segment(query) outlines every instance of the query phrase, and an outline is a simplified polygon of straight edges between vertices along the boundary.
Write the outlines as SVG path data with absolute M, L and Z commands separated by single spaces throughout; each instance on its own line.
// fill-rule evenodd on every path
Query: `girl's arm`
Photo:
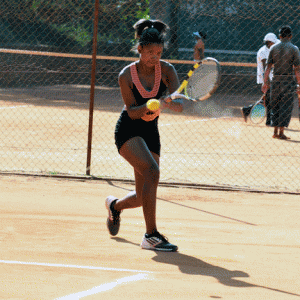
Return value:
M 174 66 L 168 63 L 164 62 L 162 66 L 163 80 L 166 85 L 168 88 L 170 95 L 174 92 L 179 88 L 180 84 L 178 76 Z M 162 109 L 167 108 L 177 112 L 182 112 L 183 110 L 183 100 L 181 99 L 176 99 L 172 101 L 169 97 L 167 98 L 162 98 L 161 101 L 162 105 L 161 107 Z

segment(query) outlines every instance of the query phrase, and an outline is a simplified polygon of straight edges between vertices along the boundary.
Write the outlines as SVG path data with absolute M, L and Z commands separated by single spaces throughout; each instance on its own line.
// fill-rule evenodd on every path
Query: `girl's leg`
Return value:
M 116 210 L 120 211 L 124 209 L 127 209 L 140 207 L 143 205 L 142 200 L 142 192 L 145 180 L 144 177 L 135 170 L 134 169 L 135 179 L 135 191 L 132 191 L 127 194 L 124 198 L 118 199 L 114 207 Z M 151 153 L 159 166 L 159 156 L 155 153 L 151 152 Z M 137 194 L 139 194 L 139 197 L 137 197 Z
M 142 204 L 139 200 L 136 195 L 136 191 L 130 191 L 126 196 L 122 198 L 117 200 L 114 206 L 114 209 L 118 211 L 122 211 L 123 209 L 127 209 L 136 208 L 142 206 Z
M 120 200 L 116 199 L 113 206 L 113 211 L 119 215 L 122 209 L 138 207 L 142 205 L 143 209 L 146 226 L 146 233 L 143 238 L 141 245 L 142 249 L 146 249 L 160 251 L 177 251 L 178 247 L 168 242 L 166 238 L 157 231 L 156 222 L 156 195 L 159 178 L 159 157 L 157 154 L 150 152 L 144 140 L 139 137 L 135 137 L 125 143 L 120 150 L 120 153 L 134 168 L 136 184 L 136 192 L 130 192 L 127 196 Z M 110 229 L 113 233 L 119 231 L 114 228 L 119 228 L 119 219 L 117 216 L 117 225 L 111 227 Z
M 142 205 L 146 226 L 146 233 L 150 234 L 156 230 L 156 198 L 157 188 L 159 181 L 159 155 L 150 152 L 144 140 L 140 137 L 134 137 L 125 143 L 120 150 L 120 154 L 133 166 L 135 174 L 136 184 L 136 193 L 133 192 L 129 194 L 123 199 L 116 202 L 114 209 L 119 211 L 123 209 L 137 207 Z

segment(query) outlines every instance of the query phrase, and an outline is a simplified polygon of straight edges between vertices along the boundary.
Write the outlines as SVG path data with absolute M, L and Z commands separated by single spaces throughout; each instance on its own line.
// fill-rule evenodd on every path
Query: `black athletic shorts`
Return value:
M 158 128 L 158 116 L 154 121 L 147 122 L 141 119 L 133 120 L 129 117 L 127 111 L 123 110 L 117 122 L 115 129 L 115 143 L 119 152 L 125 142 L 134 137 L 138 136 L 144 139 L 150 151 L 160 155 L 161 144 L 160 143 L 160 138 Z

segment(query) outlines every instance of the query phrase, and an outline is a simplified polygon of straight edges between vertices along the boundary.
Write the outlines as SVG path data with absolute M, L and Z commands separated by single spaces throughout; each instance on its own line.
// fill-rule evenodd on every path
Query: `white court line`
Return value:
M 75 300 L 83 298 L 92 295 L 100 293 L 106 291 L 110 290 L 122 284 L 126 284 L 133 281 L 135 282 L 139 280 L 147 279 L 148 275 L 146 274 L 136 274 L 138 275 L 134 275 L 122 278 L 112 282 L 103 284 L 101 285 L 88 290 L 72 294 L 58 298 L 54 299 L 57 300 Z
M 123 272 L 128 272 L 139 273 L 137 274 L 122 278 L 112 282 L 103 284 L 92 288 L 86 291 L 84 291 L 57 298 L 54 300 L 75 300 L 79 299 L 113 289 L 119 285 L 128 283 L 134 281 L 134 282 L 148 278 L 148 274 L 154 272 L 148 271 L 137 270 L 131 269 L 126 269 L 110 268 L 102 267 L 88 266 L 70 265 L 60 264 L 44 263 L 32 262 L 12 261 L 0 260 L 0 264 L 9 264 L 41 266 L 51 267 L 66 268 L 74 268 L 79 269 L 98 270 L 110 271 Z
M 0 107 L 0 109 L 9 109 L 23 107 L 28 107 L 28 105 L 21 105 L 23 106 L 19 105 L 21 106 L 17 106 L 5 107 Z
M 148 271 L 139 270 L 129 269 L 123 269 L 113 268 L 101 267 L 89 266 L 69 265 L 62 264 L 44 263 L 32 262 L 12 261 L 0 260 L 0 263 L 7 264 L 27 265 L 40 266 L 52 267 L 67 268 L 85 269 L 90 270 L 100 270 L 109 271 L 124 272 L 143 273 L 152 273 L 154 272 Z
M 232 118 L 230 117 L 214 117 L 216 118 L 201 119 L 186 121 L 182 122 L 178 122 L 163 124 L 159 124 L 159 127 L 168 126 L 170 126 L 178 124 L 183 124 L 197 122 L 204 122 L 208 121 L 221 119 L 226 118 Z

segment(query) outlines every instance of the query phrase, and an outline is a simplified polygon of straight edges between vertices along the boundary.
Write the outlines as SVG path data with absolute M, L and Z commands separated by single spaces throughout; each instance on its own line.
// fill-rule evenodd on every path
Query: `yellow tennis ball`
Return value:
M 160 107 L 160 101 L 156 99 L 151 99 L 147 101 L 146 105 L 148 109 L 154 111 L 159 109 Z

